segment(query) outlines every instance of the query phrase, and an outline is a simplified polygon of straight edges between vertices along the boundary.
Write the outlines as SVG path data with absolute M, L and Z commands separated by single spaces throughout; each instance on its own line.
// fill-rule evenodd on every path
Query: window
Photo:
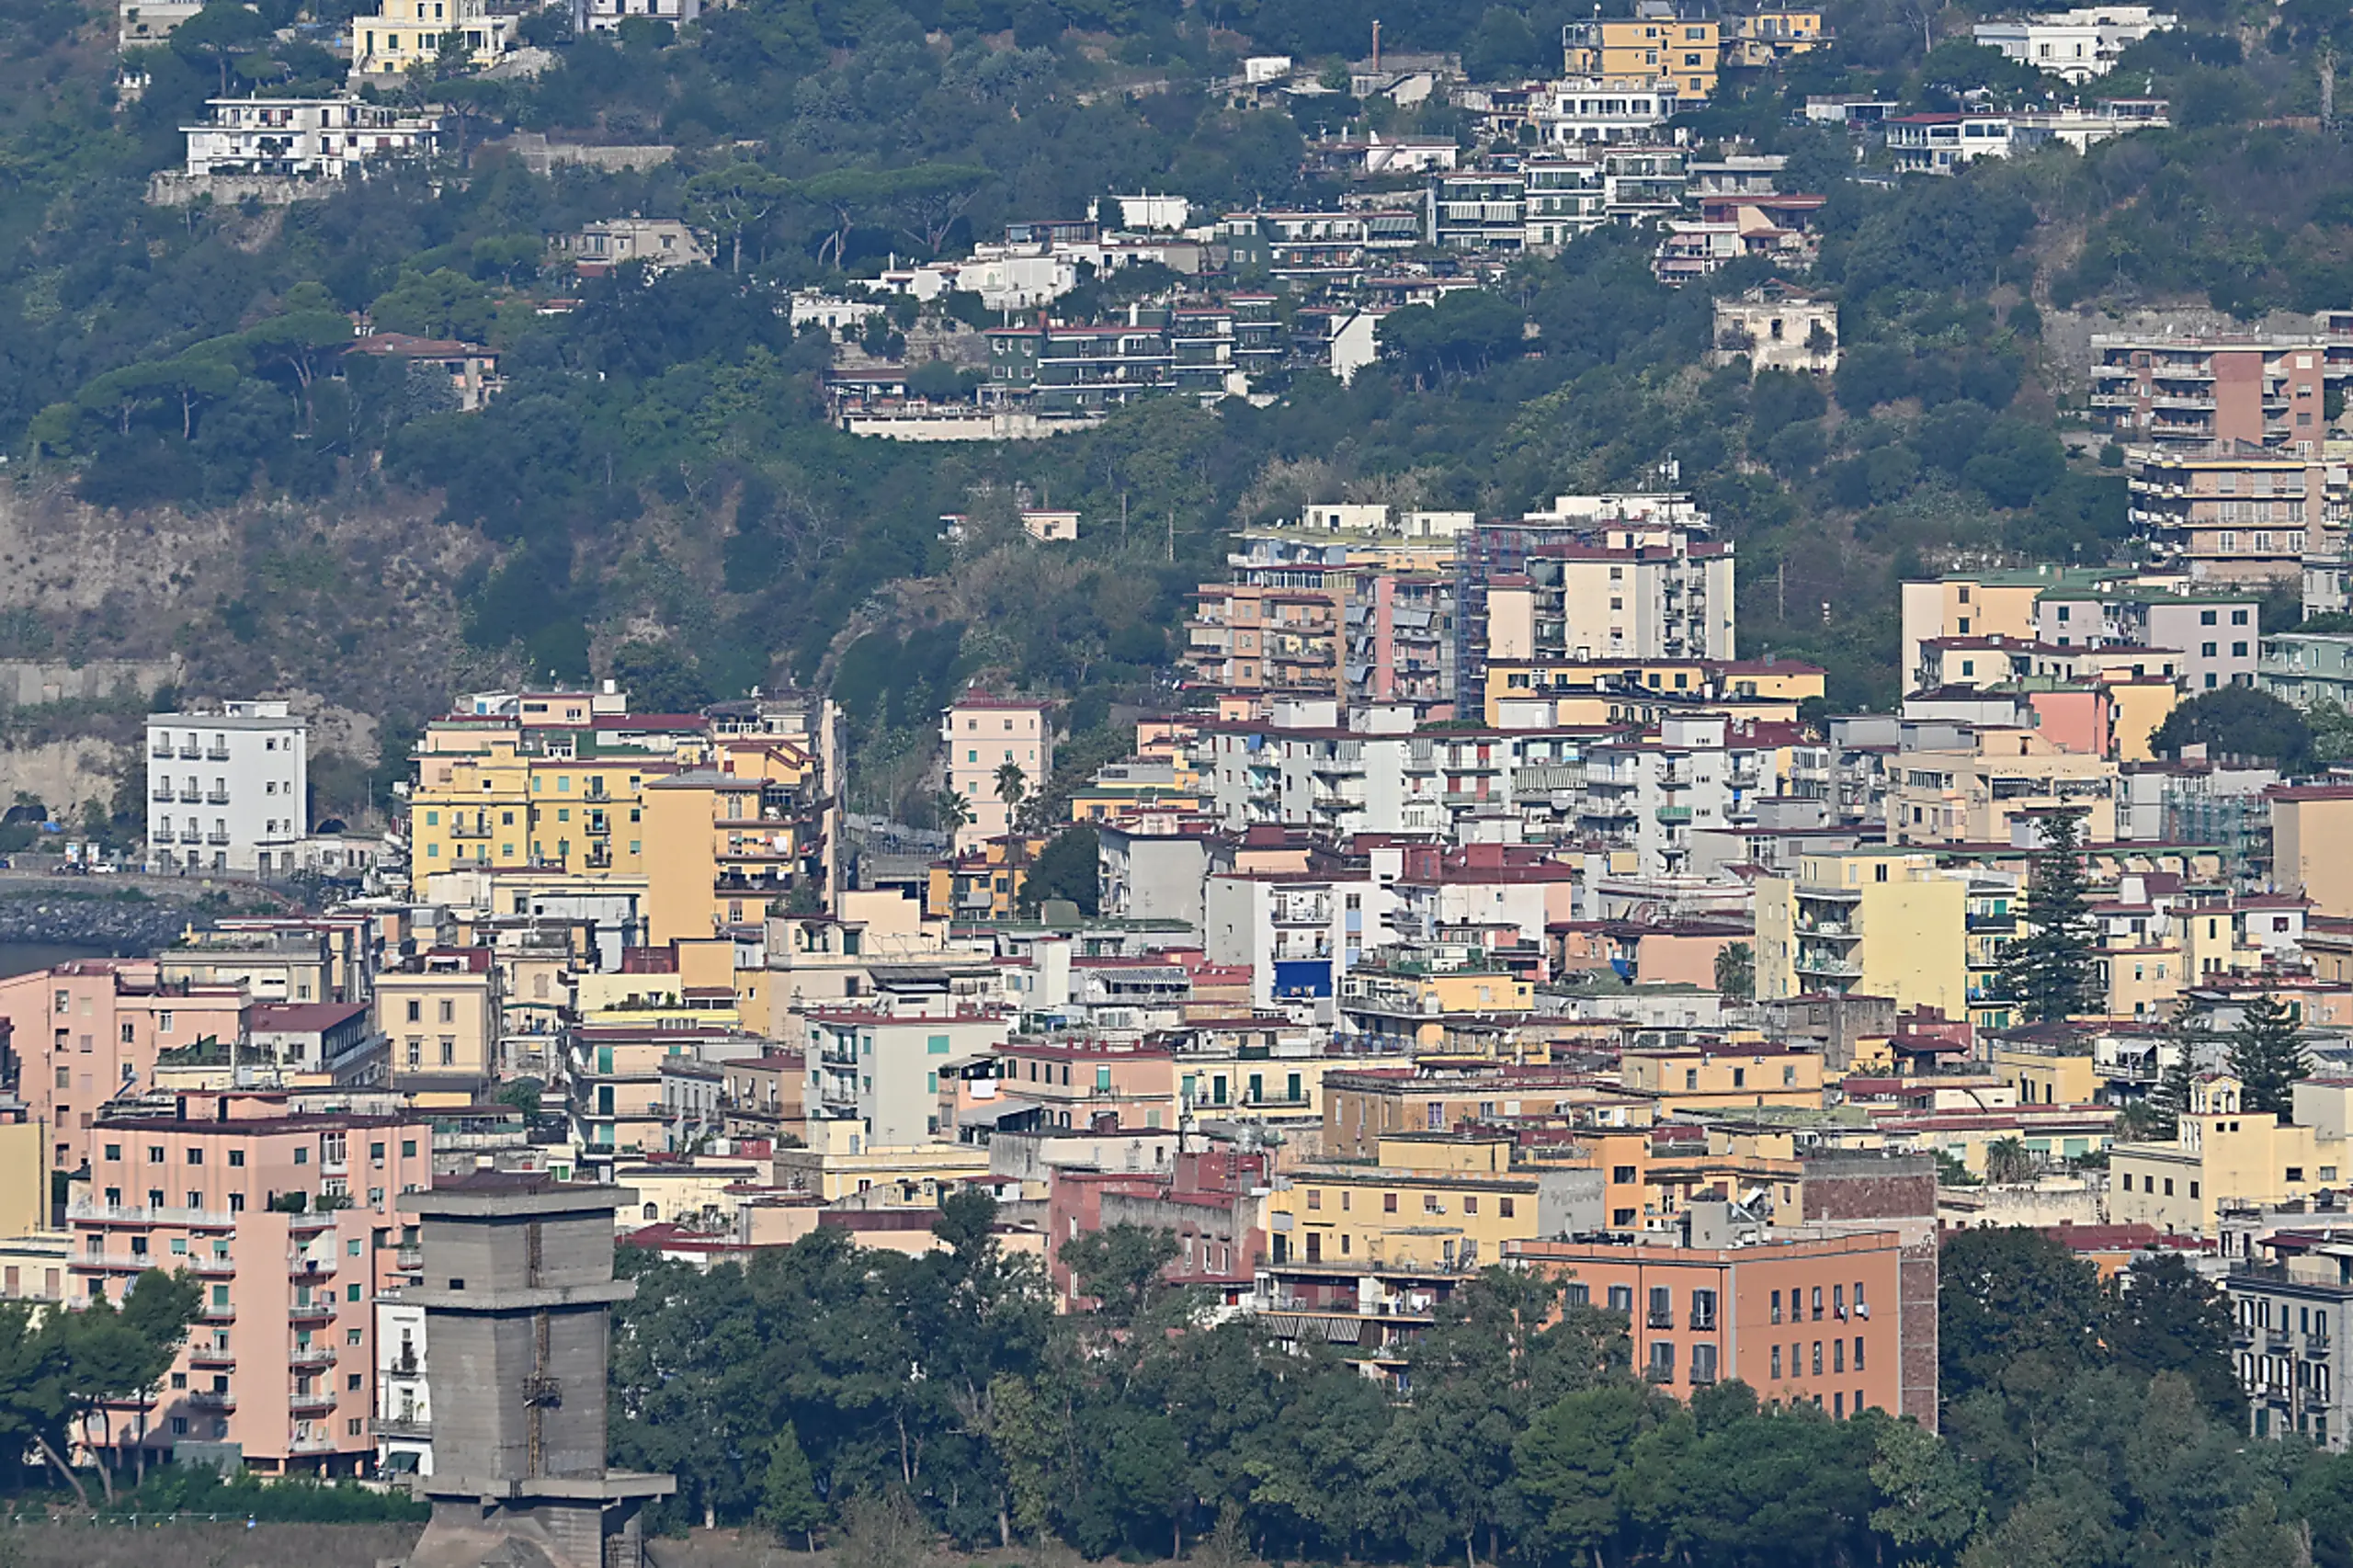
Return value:
M 1769 1376 L 1778 1381 L 1782 1375 L 1782 1358 L 1781 1347 L 1778 1343 L 1769 1347 Z
M 1858 1335 L 1853 1340 L 1853 1363 L 1856 1371 L 1859 1372 L 1865 1369 L 1865 1339 Z
M 405 1020 L 409 1022 L 422 1022 L 422 1003 L 420 999 L 408 999 L 405 1005 Z
M 1811 1316 L 1815 1321 L 1821 1321 L 1824 1314 L 1824 1290 L 1818 1286 L 1811 1289 Z
M 1608 1288 L 1607 1303 L 1608 1310 L 1624 1314 L 1631 1318 L 1632 1308 L 1632 1289 L 1629 1286 L 1613 1285 Z
M 1383 1195 L 1383 1211 L 1389 1213 L 1394 1213 L 1398 1211 L 1397 1193 L 1386 1191 Z
M 1509 1219 L 1516 1217 L 1516 1199 L 1510 1197 L 1502 1197 L 1498 1200 L 1500 1217 Z
M 1831 1341 L 1833 1358 L 1833 1370 L 1842 1374 L 1845 1370 L 1845 1340 Z
M 1812 1344 L 1811 1361 L 1813 1375 L 1821 1376 L 1824 1370 L 1824 1342 L 1816 1341 Z
M 1649 1362 L 1647 1370 L 1650 1381 L 1656 1382 L 1669 1382 L 1674 1379 L 1675 1347 L 1671 1341 L 1654 1341 L 1651 1346 Z
M 1695 1330 L 1712 1331 L 1717 1325 L 1717 1293 L 1712 1290 L 1694 1290 L 1691 1294 L 1690 1327 Z
M 1770 1293 L 1769 1301 L 1769 1313 L 1768 1322 L 1777 1325 L 1782 1322 L 1781 1292 L 1777 1290 Z M 1775 1354 L 1778 1360 L 1778 1348 Z
M 1671 1289 L 1667 1287 L 1654 1287 L 1649 1290 L 1648 1326 L 1654 1328 L 1665 1328 L 1674 1326 L 1674 1317 Z
M 229 1151 L 228 1163 L 231 1167 L 243 1167 L 245 1164 L 245 1152 L 240 1149 L 233 1149 Z
M 1617 1165 L 1612 1168 L 1611 1179 L 1613 1183 L 1624 1185 L 1634 1183 L 1637 1179 L 1637 1168 L 1632 1165 Z

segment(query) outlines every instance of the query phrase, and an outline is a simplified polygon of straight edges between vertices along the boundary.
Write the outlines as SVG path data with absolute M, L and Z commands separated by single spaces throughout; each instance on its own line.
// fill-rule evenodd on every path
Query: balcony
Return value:
M 233 1302 L 208 1302 L 199 1309 L 199 1316 L 202 1321 L 217 1323 L 233 1322 L 236 1315 L 236 1309 Z
M 333 1389 L 321 1387 L 307 1392 L 295 1392 L 290 1396 L 289 1409 L 297 1414 L 315 1415 L 332 1411 L 336 1403 L 336 1393 Z
M 332 1258 L 323 1259 L 290 1255 L 288 1259 L 289 1275 L 297 1280 L 326 1278 L 336 1273 L 337 1262 Z
M 320 1345 L 308 1345 L 295 1346 L 289 1354 L 288 1365 L 294 1368 L 317 1368 L 333 1366 L 337 1358 L 333 1347 Z
M 233 1411 L 236 1403 L 234 1395 L 227 1391 L 200 1390 L 189 1392 L 187 1396 L 187 1403 L 193 1407 L 208 1411 L 223 1412 Z
M 288 1312 L 290 1322 L 319 1322 L 332 1319 L 335 1312 L 335 1303 L 330 1299 L 319 1298 L 308 1302 L 298 1301 L 290 1303 Z
M 232 1351 L 207 1345 L 199 1345 L 190 1347 L 189 1357 L 190 1366 L 208 1369 L 233 1369 L 235 1365 L 235 1357 Z
M 411 1415 L 394 1417 L 379 1417 L 374 1424 L 375 1434 L 381 1437 L 430 1440 L 432 1430 L 429 1421 Z
M 1689 824 L 1693 817 L 1693 808 L 1682 806 L 1664 806 L 1657 808 L 1654 814 L 1660 824 L 1670 826 Z
M 152 793 L 152 799 L 160 802 L 169 802 L 175 800 L 175 790 L 167 779 L 158 782 Z
M 230 757 L 230 751 L 226 744 L 216 743 L 205 748 L 204 756 L 206 760 L 218 761 L 227 761 Z
M 224 846 L 230 843 L 230 834 L 222 830 L 213 830 L 204 835 L 204 843 L 218 846 Z
M 226 790 L 215 789 L 205 792 L 204 800 L 206 803 L 218 806 L 223 806 L 229 803 L 230 796 Z
M 420 1246 L 402 1246 L 394 1250 L 394 1267 L 404 1271 L 413 1271 L 422 1267 L 422 1252 Z
M 1646 1365 L 1644 1371 L 1646 1380 L 1652 1383 L 1660 1384 L 1672 1383 L 1674 1375 L 1672 1365 L 1659 1362 L 1651 1362 Z
M 291 1437 L 286 1446 L 290 1454 L 329 1453 L 336 1451 L 337 1442 L 332 1436 L 317 1435 L 309 1435 Z
M 471 823 L 458 818 L 450 823 L 449 831 L 453 837 L 487 839 L 493 835 L 494 829 L 485 819 L 477 819 Z
M 68 1210 L 69 1221 L 98 1224 L 165 1225 L 233 1230 L 237 1221 L 232 1212 L 166 1206 L 155 1207 L 108 1205 L 85 1199 L 73 1202 Z
M 229 1257 L 205 1255 L 190 1255 L 184 1265 L 189 1272 L 204 1277 L 226 1277 L 233 1275 L 235 1268 L 234 1261 Z
M 202 759 L 201 749 L 193 743 L 183 743 L 178 749 L 177 755 L 180 759 L 192 761 Z M 157 755 L 169 755 L 166 753 L 160 753 Z

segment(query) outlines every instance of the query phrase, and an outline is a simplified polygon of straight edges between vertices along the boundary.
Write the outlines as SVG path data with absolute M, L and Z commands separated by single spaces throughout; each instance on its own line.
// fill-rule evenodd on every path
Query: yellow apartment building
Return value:
M 2150 745 L 2150 737 L 2178 704 L 2183 695 L 2177 682 L 2159 676 L 2135 676 L 2124 672 L 2108 672 L 2097 678 L 2110 703 L 2109 726 L 2118 762 L 2149 761 L 2155 756 Z
M 2268 1206 L 2303 1198 L 2324 1187 L 2338 1185 L 2346 1165 L 2345 1107 L 2347 1085 L 2300 1085 L 2296 1092 L 2297 1125 L 2282 1123 L 2273 1115 L 2243 1109 L 2243 1083 L 2227 1074 L 2203 1074 L 2192 1085 L 2190 1109 L 2180 1117 L 2177 1137 L 2168 1143 L 2117 1143 L 2109 1150 L 2111 1218 L 2118 1223 L 2147 1223 L 2167 1233 L 2214 1237 L 2222 1203 Z
M 923 914 L 926 918 L 949 921 L 1004 921 L 1013 919 L 1029 869 L 1048 841 L 1041 837 L 1005 835 L 983 840 L 927 868 Z
M 2063 751 L 2033 730 L 1987 727 L 1977 731 L 1972 747 L 1906 752 L 1893 765 L 1888 808 L 1891 837 L 1895 843 L 1966 846 L 2007 845 L 2014 841 L 2013 823 L 2021 814 L 2063 807 L 2083 813 L 2079 837 L 2087 844 L 2111 842 L 2115 838 L 2118 773 L 2112 759 Z
M 647 782 L 675 771 L 672 765 L 634 750 L 621 754 L 543 756 L 529 759 L 532 858 L 536 863 L 585 877 L 635 876 L 643 873 L 642 792 Z
M 415 751 L 416 773 L 408 801 L 414 875 L 469 868 L 519 868 L 530 862 L 530 763 L 521 749 L 520 732 L 506 721 L 449 720 L 428 724 Z
M 1476 963 L 1448 969 L 1411 961 L 1360 964 L 1343 976 L 1338 1011 L 1366 1038 L 1380 1047 L 1437 1052 L 1447 1047 L 1452 1024 L 1467 1019 L 1499 1015 L 1533 1015 L 1534 982 L 1526 976 Z
M 1941 871 L 1932 854 L 1875 846 L 1801 857 L 1797 877 L 1762 877 L 1756 881 L 1756 994 L 1760 1001 L 1825 993 L 1893 996 L 1901 1008 L 1932 1004 L 1952 1017 L 1963 1016 L 1968 1001 L 1966 923 L 1969 886 L 1964 878 Z
M 1569 24 L 1563 30 L 1564 74 L 1573 76 L 1667 78 L 1684 100 L 1705 99 L 1716 93 L 1722 42 L 1720 25 L 1714 15 L 1700 16 L 1697 6 L 1678 6 L 1661 0 L 1643 0 L 1631 17 L 1600 17 Z
M 682 937 L 709 937 L 722 928 L 766 921 L 771 900 L 783 900 L 801 886 L 816 894 L 812 860 L 817 848 L 811 823 L 798 798 L 804 780 L 699 769 L 649 782 L 644 794 L 648 938 L 656 947 Z
M 1381 1137 L 1406 1132 L 1447 1131 L 1469 1120 L 1540 1117 L 1603 1119 L 1602 1102 L 1611 1102 L 1606 1114 L 1621 1126 L 1648 1127 L 1653 1108 L 1647 1100 L 1631 1100 L 1591 1073 L 1547 1066 L 1370 1066 L 1345 1058 L 1335 1060 L 1324 1074 L 1321 1152 L 1328 1159 L 1374 1159 Z
M 1624 1089 L 1654 1098 L 1661 1118 L 1686 1112 L 1774 1106 L 1818 1109 L 1823 1106 L 1824 1060 L 1819 1052 L 1761 1045 L 1721 1044 L 1635 1050 L 1622 1053 L 1619 1071 Z
M 1267 1197 L 1267 1211 L 1275 1262 L 1360 1262 L 1369 1267 L 1458 1270 L 1499 1261 L 1505 1243 L 1540 1236 L 1540 1173 L 1515 1171 L 1509 1137 L 1460 1138 L 1440 1134 L 1402 1134 L 1381 1139 L 1376 1166 L 1324 1165 L 1302 1166 Z

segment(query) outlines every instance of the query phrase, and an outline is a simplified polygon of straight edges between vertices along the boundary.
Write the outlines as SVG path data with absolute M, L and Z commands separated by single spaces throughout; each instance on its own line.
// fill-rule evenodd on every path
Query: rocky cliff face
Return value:
M 293 688 L 317 693 L 326 704 L 368 714 L 438 703 L 453 684 L 498 678 L 499 665 L 465 647 L 460 635 L 460 579 L 489 554 L 478 534 L 436 521 L 432 499 L 378 494 L 316 506 L 262 502 L 189 516 L 170 508 L 125 514 L 87 506 L 74 498 L 61 473 L 31 473 L 0 486 L 0 657 L 82 665 L 97 659 L 180 660 L 183 692 L 225 697 Z

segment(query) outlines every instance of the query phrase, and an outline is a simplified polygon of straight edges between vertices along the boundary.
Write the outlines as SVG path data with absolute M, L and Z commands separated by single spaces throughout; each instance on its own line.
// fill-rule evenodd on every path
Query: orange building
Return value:
M 1505 1256 L 1566 1280 L 1571 1301 L 1626 1315 L 1638 1374 L 1681 1400 L 1718 1381 L 1740 1379 L 1770 1405 L 1811 1403 L 1835 1417 L 1851 1416 L 1867 1408 L 1915 1417 L 1932 1430 L 1937 1421 L 1933 1296 L 1926 1323 L 1910 1323 L 1902 1286 L 1903 1238 L 1893 1229 L 1816 1239 L 1761 1240 L 1722 1234 L 1722 1246 L 1534 1241 L 1507 1244 Z

